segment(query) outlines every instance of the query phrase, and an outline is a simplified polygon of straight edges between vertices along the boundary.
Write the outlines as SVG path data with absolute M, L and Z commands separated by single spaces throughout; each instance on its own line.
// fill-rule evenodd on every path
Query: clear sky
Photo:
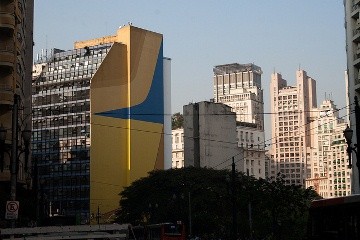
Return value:
M 295 72 L 299 67 L 304 70 L 317 81 L 317 96 L 319 105 L 325 97 L 325 93 L 331 93 L 336 105 L 340 108 L 345 107 L 345 86 L 344 73 L 346 66 L 344 17 L 343 0 L 228 0 L 224 1 L 206 0 L 140 0 L 35 0 L 35 18 L 34 27 L 35 45 L 34 54 L 40 53 L 41 49 L 61 48 L 65 50 L 73 48 L 73 42 L 114 34 L 118 27 L 130 21 L 135 26 L 164 34 L 164 56 L 172 58 L 172 113 L 182 111 L 182 106 L 192 102 L 208 100 L 213 97 L 212 82 L 212 68 L 216 65 L 231 63 L 254 63 L 263 69 L 262 82 L 265 101 L 265 112 L 270 112 L 269 82 L 272 71 L 280 72 L 290 85 L 295 84 Z

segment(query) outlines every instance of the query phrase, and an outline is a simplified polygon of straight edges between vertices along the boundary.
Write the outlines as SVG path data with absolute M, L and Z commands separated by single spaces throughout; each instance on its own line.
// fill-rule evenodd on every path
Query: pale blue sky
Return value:
M 203 0 L 140 0 L 35 0 L 35 48 L 34 54 L 39 53 L 42 48 L 72 49 L 74 41 L 114 34 L 119 26 L 131 21 L 136 26 L 164 34 L 164 56 L 172 58 L 172 113 L 182 111 L 182 106 L 191 102 L 207 100 L 213 97 L 212 86 L 212 66 L 234 62 L 243 63 L 253 62 L 263 69 L 262 81 L 265 101 L 265 112 L 269 112 L 269 88 L 270 76 L 273 71 L 281 72 L 291 86 L 295 81 L 295 71 L 300 67 L 317 81 L 318 104 L 324 99 L 325 92 L 332 93 L 333 99 L 339 108 L 345 106 L 345 87 L 344 72 L 346 68 L 344 14 L 343 0 L 239 0 L 225 1 Z

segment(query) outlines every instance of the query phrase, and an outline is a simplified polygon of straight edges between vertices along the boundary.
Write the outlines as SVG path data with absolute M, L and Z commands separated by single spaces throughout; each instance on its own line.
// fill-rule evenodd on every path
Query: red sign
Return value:
M 17 201 L 7 201 L 6 208 L 6 210 L 5 219 L 9 219 L 9 220 L 13 219 L 17 219 L 18 218 L 19 202 Z

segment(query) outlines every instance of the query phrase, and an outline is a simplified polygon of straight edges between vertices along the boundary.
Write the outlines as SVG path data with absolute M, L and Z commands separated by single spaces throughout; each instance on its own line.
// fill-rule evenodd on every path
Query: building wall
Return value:
M 41 58 L 33 85 L 34 91 L 33 99 L 36 117 L 33 121 L 35 127 L 34 156 L 39 163 L 39 178 L 46 180 L 43 187 L 52 202 L 52 208 L 68 215 L 81 214 L 86 221 L 99 210 L 103 214 L 111 215 L 119 206 L 119 193 L 137 179 L 146 176 L 149 171 L 156 169 L 164 169 L 164 123 L 171 118 L 164 117 L 165 101 L 164 93 L 170 90 L 165 88 L 164 79 L 170 80 L 169 69 L 165 70 L 162 48 L 162 35 L 132 26 L 120 28 L 115 36 L 86 41 L 77 44 L 75 49 L 70 51 L 54 50 L 51 54 Z M 39 149 L 39 143 L 48 150 Z M 56 154 L 51 153 L 56 149 Z
M 19 95 L 19 109 L 18 114 L 19 130 L 19 140 L 21 138 L 21 133 L 24 129 L 31 130 L 31 79 L 33 47 L 33 24 L 34 0 L 18 0 L 20 1 L 11 0 L 7 1 L 0 1 L 0 34 L 1 38 L 0 45 L 0 126 L 3 126 L 7 131 L 5 144 L 11 144 L 12 128 L 12 106 L 14 103 L 14 94 Z M 5 154 L 3 162 L 4 171 L 0 171 L 0 182 L 8 183 L 10 179 L 10 160 L 8 154 Z M 24 170 L 25 165 L 23 153 L 19 160 L 19 165 L 18 182 L 24 185 L 26 179 L 31 173 Z M 23 148 L 23 142 L 20 140 L 16 143 Z
M 231 160 L 233 156 L 235 158 L 237 170 L 243 169 L 243 150 L 237 146 L 236 129 L 236 118 L 235 113 L 231 112 L 231 108 L 224 104 L 209 102 L 200 102 L 187 105 L 184 106 L 184 152 L 185 166 L 205 167 L 217 169 L 227 169 L 231 168 Z
M 272 136 L 271 155 L 272 163 L 276 165 L 271 168 L 271 175 L 274 177 L 279 172 L 285 175 L 286 184 L 294 184 L 304 186 L 307 175 L 307 158 L 309 154 L 308 149 L 311 145 L 310 129 L 311 117 L 311 109 L 316 107 L 316 87 L 315 80 L 307 76 L 306 72 L 299 69 L 296 73 L 296 85 L 292 86 L 287 86 L 287 81 L 282 78 L 281 74 L 277 73 L 273 73 L 271 77 L 270 91 L 271 101 L 271 112 L 279 113 L 271 115 Z
M 345 18 L 345 31 L 346 41 L 347 63 L 347 91 L 348 103 L 351 104 L 349 110 L 349 114 L 354 108 L 354 104 L 353 106 L 355 96 L 360 97 L 359 88 L 360 90 L 360 19 L 359 15 L 360 7 L 360 0 L 344 0 Z M 352 170 L 353 183 L 352 188 L 352 192 L 358 194 L 360 193 L 359 178 L 359 173 L 357 168 L 353 167 Z M 350 114 L 350 125 L 353 131 L 354 131 L 353 142 L 359 142 L 360 140 L 356 139 L 356 124 L 355 114 Z M 353 154 L 352 159 L 354 159 L 354 166 L 356 165 L 356 157 L 354 153 Z
M 90 196 L 91 201 L 90 212 L 96 212 L 98 205 L 105 212 L 113 211 L 119 207 L 119 194 L 124 186 L 128 186 L 135 180 L 145 176 L 153 169 L 164 169 L 164 89 L 162 39 L 162 35 L 130 26 L 121 28 L 118 32 L 118 39 L 119 43 L 115 43 L 92 79 L 90 94 L 91 98 L 91 133 L 92 137 L 91 152 L 90 179 L 91 183 Z

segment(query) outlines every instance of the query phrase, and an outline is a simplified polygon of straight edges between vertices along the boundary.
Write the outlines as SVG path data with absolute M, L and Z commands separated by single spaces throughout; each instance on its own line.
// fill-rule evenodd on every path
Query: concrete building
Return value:
M 243 169 L 243 153 L 242 149 L 238 147 L 236 127 L 236 115 L 232 112 L 230 107 L 224 104 L 209 102 L 200 102 L 198 103 L 193 103 L 184 106 L 183 110 L 184 116 L 184 152 L 185 166 L 204 167 L 219 169 L 231 169 L 232 157 L 235 158 L 237 170 Z
M 347 57 L 347 96 L 348 100 L 347 101 L 350 105 L 349 114 L 354 110 L 354 104 L 353 106 L 355 95 L 360 99 L 360 17 L 359 13 L 360 9 L 360 0 L 344 0 L 345 16 L 346 47 Z M 353 189 L 353 193 L 360 194 L 359 173 L 356 164 L 357 160 L 354 152 L 352 157 L 353 161 L 352 175 L 354 180 L 352 185 Z M 359 143 L 360 139 L 356 139 L 356 124 L 355 114 L 350 114 L 350 124 L 351 128 L 354 132 L 353 143 Z
M 163 113 L 170 112 L 168 98 L 170 75 L 170 59 L 163 58 L 163 35 L 132 26 L 124 26 L 119 29 L 116 35 L 76 42 L 73 50 L 67 51 L 56 49 L 40 57 L 34 69 L 33 90 L 33 161 L 38 171 L 38 178 L 41 194 L 46 194 L 48 202 L 44 204 L 48 215 L 61 214 L 80 217 L 83 223 L 89 221 L 91 217 L 98 215 L 98 208 L 103 217 L 99 221 L 106 221 L 119 206 L 119 194 L 124 187 L 128 186 L 135 180 L 145 176 L 153 169 L 163 169 L 167 166 L 171 167 L 171 162 L 167 163 L 164 159 L 170 159 L 172 148 L 165 149 L 165 132 L 171 125 L 170 115 Z
M 0 142 L 0 195 L 5 196 L 7 200 L 10 200 L 10 155 L 5 152 L 11 153 L 10 148 L 12 144 L 18 146 L 19 151 L 24 150 L 25 144 L 21 138 L 21 134 L 23 130 L 31 131 L 31 76 L 33 56 L 33 24 L 34 0 L 7 0 L 5 1 L 0 1 L 0 34 L 1 38 L 0 45 L 0 127 L 2 131 L 6 131 L 4 142 Z M 18 168 L 17 180 L 18 186 L 25 186 L 27 180 L 31 179 L 30 163 L 27 164 L 23 153 L 18 158 L 19 163 Z M 1 221 L 5 216 L 5 202 L 0 201 L 0 229 L 1 227 Z M 12 129 L 16 129 L 18 133 L 18 141 L 12 141 L 13 132 Z M 17 119 L 13 119 L 19 125 L 12 128 L 13 116 L 14 110 L 17 114 Z
M 183 128 L 180 128 L 172 130 L 172 168 L 180 168 L 184 167 L 184 130 Z
M 285 175 L 286 184 L 293 184 L 305 186 L 305 180 L 307 177 L 307 172 L 310 170 L 307 165 L 307 156 L 310 155 L 309 149 L 311 146 L 310 124 L 311 120 L 311 110 L 317 106 L 316 97 L 316 84 L 315 80 L 308 76 L 306 72 L 299 69 L 296 73 L 296 85 L 292 86 L 288 86 L 286 80 L 282 78 L 281 74 L 277 73 L 273 73 L 271 77 L 270 91 L 271 101 L 271 111 L 278 114 L 271 114 L 272 140 L 270 161 L 273 165 L 271 168 L 271 176 L 275 176 L 279 172 Z
M 343 132 L 346 127 L 346 122 L 342 119 L 339 118 L 339 111 L 332 100 L 324 100 L 318 109 L 313 109 L 314 116 L 311 128 L 311 134 L 313 141 L 310 156 L 308 163 L 311 169 L 306 180 L 306 187 L 312 187 L 317 191 L 319 195 L 325 198 L 328 198 L 340 196 L 346 196 L 351 194 L 351 171 L 348 167 L 346 148 L 347 146 L 343 134 Z
M 236 113 L 238 141 L 238 146 L 242 148 L 244 152 L 244 158 L 241 171 L 258 178 L 265 178 L 265 145 L 264 122 L 264 113 L 263 90 L 261 84 L 261 76 L 262 72 L 261 68 L 253 64 L 242 64 L 234 63 L 232 64 L 218 65 L 213 68 L 214 97 L 214 101 L 226 104 L 231 107 L 232 111 Z

